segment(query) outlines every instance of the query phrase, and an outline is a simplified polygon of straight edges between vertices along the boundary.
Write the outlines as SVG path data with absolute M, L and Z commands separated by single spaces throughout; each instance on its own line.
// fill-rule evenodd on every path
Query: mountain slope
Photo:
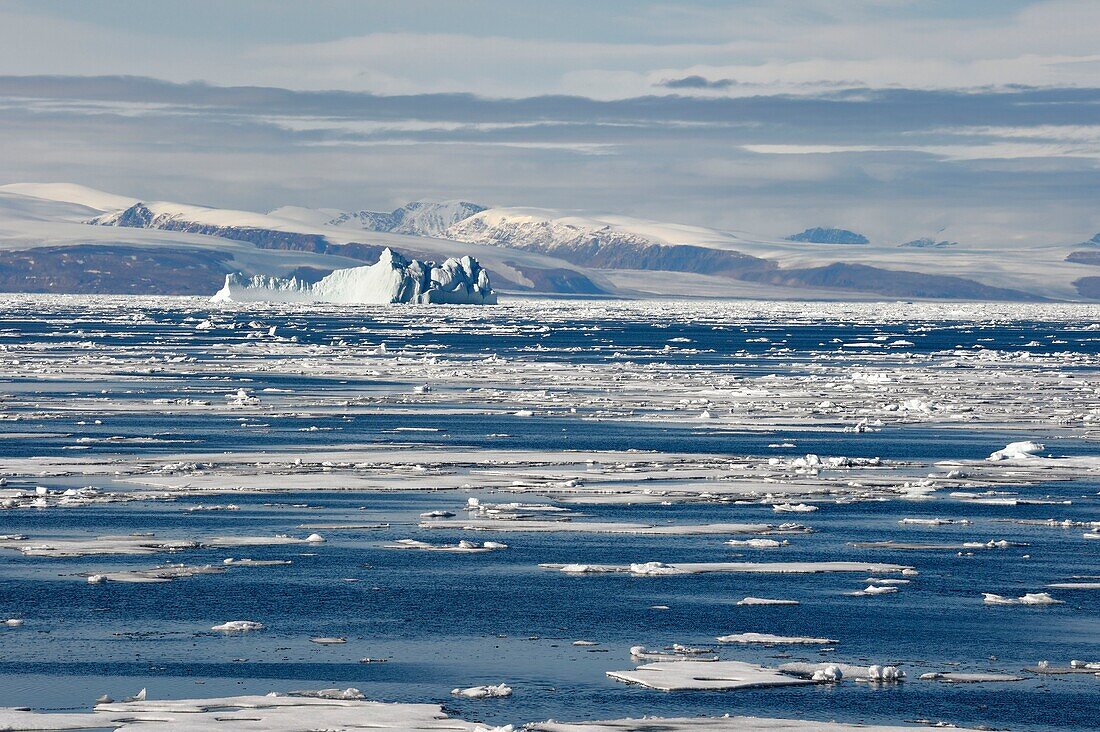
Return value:
M 364 211 L 341 213 L 325 223 L 332 226 L 357 225 L 364 230 L 430 237 L 441 237 L 453 225 L 469 217 L 486 210 L 484 206 L 464 201 L 430 202 L 419 201 L 412 202 L 389 213 Z
M 484 265 L 498 290 L 517 292 L 677 296 L 824 297 L 830 298 L 879 297 L 1034 300 L 1095 298 L 1093 286 L 1079 282 L 1096 271 L 1090 257 L 1070 256 L 1079 246 L 1010 243 L 983 246 L 953 242 L 948 246 L 930 246 L 918 239 L 912 246 L 803 242 L 757 237 L 743 233 L 618 216 L 578 216 L 545 209 L 484 207 L 467 202 L 413 202 L 388 213 L 283 207 L 266 214 L 167 202 L 143 201 L 64 184 L 0 186 L 0 270 L 27 273 L 35 266 L 36 287 L 113 287 L 124 293 L 135 288 L 122 279 L 111 286 L 106 275 L 81 279 L 75 257 L 90 257 L 84 246 L 116 248 L 116 258 L 137 256 L 132 247 L 191 252 L 175 266 L 204 269 L 206 273 L 191 283 L 224 276 L 227 267 L 249 274 L 284 276 L 292 273 L 315 282 L 333 270 L 376 261 L 386 246 L 408 258 L 437 261 L 470 254 Z M 183 292 L 162 267 L 148 266 L 149 272 L 161 272 L 159 283 L 141 285 L 147 291 Z M 27 278 L 0 273 L 0 283 L 13 288 Z M 106 254 L 101 248 L 94 269 L 104 272 Z M 134 269 L 119 263 L 118 279 Z M 33 262 L 21 253 L 38 248 Z M 195 252 L 220 252 L 222 258 Z

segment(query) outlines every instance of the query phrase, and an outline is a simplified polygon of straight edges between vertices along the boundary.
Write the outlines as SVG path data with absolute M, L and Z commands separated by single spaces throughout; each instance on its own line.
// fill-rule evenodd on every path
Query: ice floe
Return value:
M 747 632 L 745 633 L 725 635 L 717 638 L 720 643 L 755 644 L 784 645 L 828 645 L 837 644 L 836 640 L 827 638 L 798 636 L 784 636 L 765 633 Z
M 995 462 L 1002 461 L 1027 460 L 1035 457 L 1045 449 L 1044 445 L 1033 441 L 1020 441 L 1009 443 L 1005 448 L 992 452 L 987 460 Z
M 388 549 L 398 549 L 458 553 L 483 553 L 504 549 L 508 546 L 502 543 L 489 541 L 481 543 L 466 540 L 462 540 L 455 544 L 436 544 L 410 539 L 400 539 L 384 546 Z
M 144 692 L 125 702 L 106 701 L 96 704 L 92 712 L 46 713 L 14 708 L 0 708 L 0 729 L 54 731 L 92 729 L 114 729 L 136 732 L 170 729 L 184 731 L 214 730 L 267 730 L 273 732 L 300 732 L 306 730 L 366 729 L 397 730 L 412 732 L 442 730 L 470 732 L 510 732 L 511 727 L 488 728 L 483 725 L 449 717 L 439 705 L 387 703 L 368 701 L 355 689 L 332 689 L 313 692 L 224 697 L 199 699 L 149 700 Z
M 801 679 L 755 664 L 738 661 L 676 661 L 649 663 L 629 671 L 608 671 L 607 675 L 613 679 L 664 691 L 707 690 L 728 690 L 805 685 L 817 683 L 809 679 Z
M 1043 592 L 1036 593 L 1027 593 L 1019 597 L 1014 598 L 992 593 L 983 593 L 983 602 L 988 605 L 1045 605 L 1064 604 L 1064 601 L 1058 600 L 1052 597 L 1049 593 Z
M 456 688 L 451 691 L 452 695 L 476 699 L 495 698 L 503 698 L 511 696 L 513 692 L 512 688 L 503 683 L 495 685 L 487 685 L 464 688 Z
M 914 568 L 904 565 L 842 561 L 821 561 L 817 562 L 731 562 L 675 563 L 648 562 L 625 565 L 591 564 L 561 564 L 547 563 L 538 565 L 546 569 L 556 570 L 568 574 L 600 574 L 615 573 L 641 575 L 681 575 L 715 573 L 750 573 L 805 574 L 837 572 L 853 572 L 881 574 L 915 572 Z
M 737 606 L 773 606 L 798 605 L 801 603 L 796 600 L 763 598 L 748 596 L 737 602 Z
M 210 630 L 234 633 L 239 632 L 245 632 L 263 629 L 264 625 L 256 621 L 238 620 L 233 621 L 228 621 L 218 625 L 213 626 Z

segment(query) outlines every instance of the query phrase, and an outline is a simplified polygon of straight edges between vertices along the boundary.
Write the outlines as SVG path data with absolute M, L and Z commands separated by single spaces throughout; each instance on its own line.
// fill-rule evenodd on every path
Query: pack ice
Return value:
M 410 303 L 427 304 L 495 304 L 498 298 L 491 286 L 488 274 L 475 259 L 468 256 L 448 259 L 441 264 L 406 258 L 386 247 L 374 265 L 335 270 L 316 283 L 309 283 L 294 277 L 288 279 L 259 275 L 248 278 L 242 273 L 227 274 L 225 284 L 211 299 L 215 302 L 254 302 L 368 304 Z

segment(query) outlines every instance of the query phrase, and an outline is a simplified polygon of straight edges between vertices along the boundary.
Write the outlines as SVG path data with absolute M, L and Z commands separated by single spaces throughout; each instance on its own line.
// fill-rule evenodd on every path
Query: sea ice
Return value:
M 744 633 L 721 636 L 716 639 L 722 643 L 761 644 L 792 645 L 796 644 L 817 645 L 831 645 L 839 642 L 833 639 L 816 637 L 784 636 L 763 633 L 748 632 Z
M 1043 605 L 1064 604 L 1064 601 L 1058 600 L 1052 597 L 1049 593 L 1040 592 L 1038 593 L 1028 593 L 1016 598 L 1014 598 L 992 593 L 983 593 L 983 600 L 985 604 L 992 605 Z
M 988 460 L 995 462 L 999 461 L 1024 460 L 1036 457 L 1036 454 L 1044 450 L 1044 445 L 1033 441 L 1020 441 L 1007 444 L 1005 448 L 995 451 L 989 456 Z
M 471 687 L 462 689 L 456 688 L 451 691 L 452 695 L 478 699 L 489 698 L 502 698 L 511 696 L 513 692 L 512 688 L 503 683 L 496 685 L 490 685 Z
M 736 603 L 739 606 L 774 605 L 798 605 L 801 603 L 796 600 L 760 598 L 748 596 Z
M 812 680 L 796 678 L 752 663 L 736 661 L 676 661 L 645 664 L 632 671 L 608 671 L 607 675 L 614 679 L 663 691 L 702 690 L 732 690 L 736 689 L 803 685 L 816 683 Z
M 262 629 L 264 625 L 258 622 L 243 620 L 237 620 L 235 621 L 228 621 L 219 625 L 213 626 L 210 630 L 229 632 L 244 632 Z

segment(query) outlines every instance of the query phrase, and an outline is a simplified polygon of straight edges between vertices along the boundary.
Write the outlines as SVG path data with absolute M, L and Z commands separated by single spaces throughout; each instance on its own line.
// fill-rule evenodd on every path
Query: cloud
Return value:
M 663 80 L 656 85 L 671 89 L 727 89 L 737 84 L 735 80 L 728 78 L 710 80 L 700 75 L 691 75 L 683 77 Z
M 598 99 L 620 99 L 659 93 L 743 96 L 760 93 L 791 93 L 840 84 L 934 90 L 1013 85 L 1066 86 L 1094 84 L 1100 60 L 1093 29 L 1100 25 L 1100 5 L 1093 0 L 1016 0 L 1000 3 L 918 3 L 901 0 L 829 0 L 720 3 L 686 0 L 678 2 L 597 3 L 563 0 L 551 18 L 504 0 L 477 0 L 476 12 L 457 12 L 445 4 L 418 2 L 385 5 L 365 14 L 360 3 L 309 2 L 308 12 L 249 0 L 232 3 L 147 4 L 138 12 L 121 12 L 122 0 L 100 0 L 120 7 L 119 13 L 77 9 L 72 3 L 12 2 L 0 6 L 0 67 L 13 74 L 150 75 L 179 83 L 199 79 L 221 86 L 266 86 L 304 90 L 335 89 L 393 95 L 466 92 L 503 98 L 565 94 Z M 697 76 L 709 84 L 664 85 Z
M 653 95 L 606 100 L 564 95 L 493 99 L 471 94 L 380 95 L 372 93 L 171 83 L 146 77 L 0 77 L 0 135 L 6 142 L 0 161 L 0 181 L 69 181 L 146 198 L 259 210 L 290 204 L 327 207 L 388 209 L 419 197 L 460 198 L 495 205 L 522 205 L 630 215 L 776 236 L 837 219 L 877 240 L 908 240 L 948 226 L 944 236 L 959 240 L 992 242 L 1031 236 L 1035 241 L 1078 241 L 1100 228 L 1094 204 L 1100 183 L 1100 89 L 1026 87 L 950 90 L 847 88 L 745 96 Z

